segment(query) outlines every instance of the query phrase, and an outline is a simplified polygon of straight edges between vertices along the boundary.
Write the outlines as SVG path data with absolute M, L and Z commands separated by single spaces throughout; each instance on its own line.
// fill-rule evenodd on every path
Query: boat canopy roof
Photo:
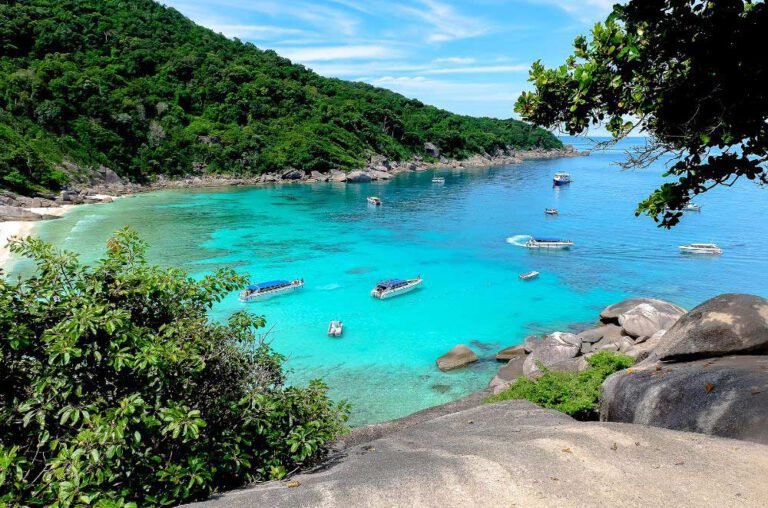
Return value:
M 385 280 L 378 283 L 376 287 L 387 289 L 403 285 L 407 283 L 407 280 L 397 279 L 388 279 L 390 280 Z
M 263 282 L 247 286 L 247 290 L 256 291 L 276 287 L 288 285 L 291 283 L 285 280 L 275 280 L 273 281 Z
M 567 242 L 567 240 L 564 240 L 556 238 L 535 237 L 531 239 L 537 242 Z
M 571 175 L 567 172 L 557 172 L 556 171 L 555 176 L 569 176 Z

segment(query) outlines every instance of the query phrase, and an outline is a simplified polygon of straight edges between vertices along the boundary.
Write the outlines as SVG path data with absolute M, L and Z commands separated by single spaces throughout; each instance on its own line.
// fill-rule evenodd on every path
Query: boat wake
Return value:
M 338 289 L 342 287 L 343 286 L 339 283 L 332 283 L 327 285 L 319 286 L 318 289 L 320 290 L 324 290 L 328 291 Z
M 514 235 L 516 236 L 508 237 L 506 240 L 507 243 L 520 247 L 525 247 L 526 242 L 533 237 L 529 235 Z

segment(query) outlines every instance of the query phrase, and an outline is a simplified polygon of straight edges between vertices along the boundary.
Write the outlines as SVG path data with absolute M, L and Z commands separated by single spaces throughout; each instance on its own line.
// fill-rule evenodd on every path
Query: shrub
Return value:
M 511 386 L 504 391 L 487 399 L 488 403 L 506 400 L 525 399 L 547 408 L 558 410 L 581 420 L 595 420 L 598 416 L 600 391 L 601 384 L 610 374 L 630 367 L 635 361 L 626 355 L 604 351 L 595 354 L 587 359 L 590 368 L 581 372 L 555 372 L 542 368 L 544 375 L 534 380 L 523 377 L 518 378 Z
M 227 269 L 195 281 L 181 270 L 149 266 L 144 259 L 145 246 L 133 231 L 124 228 L 109 241 L 107 256 L 90 269 L 80 265 L 75 256 L 36 239 L 13 241 L 11 249 L 36 261 L 37 274 L 20 282 L 0 281 L 0 505 L 166 505 L 204 498 L 214 490 L 235 487 L 253 480 L 281 478 L 296 468 L 312 464 L 322 456 L 329 442 L 345 429 L 348 405 L 331 403 L 325 386 L 316 380 L 306 388 L 284 386 L 283 360 L 257 332 L 265 320 L 239 311 L 225 323 L 209 323 L 206 313 L 215 302 L 243 285 L 246 279 Z

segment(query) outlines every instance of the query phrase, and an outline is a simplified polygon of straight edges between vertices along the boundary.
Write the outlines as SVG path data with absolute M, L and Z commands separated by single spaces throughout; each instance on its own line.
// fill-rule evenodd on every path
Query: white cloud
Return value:
M 232 24 L 228 23 L 219 23 L 215 21 L 209 21 L 203 25 L 216 32 L 231 38 L 249 39 L 256 40 L 270 40 L 276 37 L 283 37 L 293 35 L 301 35 L 307 33 L 302 30 L 285 28 L 275 26 L 265 25 Z
M 558 7 L 582 21 L 587 22 L 592 22 L 604 19 L 612 10 L 614 4 L 621 3 L 625 3 L 625 0 L 527 0 L 533 3 L 550 5 Z
M 345 60 L 386 59 L 390 59 L 400 56 L 398 51 L 390 47 L 379 45 L 347 45 L 343 46 L 335 46 L 292 48 L 275 49 L 279 54 L 294 61 L 301 62 L 315 62 Z
M 437 58 L 432 61 L 435 63 L 449 63 L 458 65 L 471 64 L 477 60 L 475 58 L 465 57 L 445 57 L 443 58 Z
M 519 64 L 515 65 L 505 65 L 483 66 L 460 67 L 448 68 L 441 68 L 431 69 L 424 71 L 427 74 L 437 75 L 438 74 L 461 74 L 498 73 L 523 72 L 530 70 L 530 65 L 526 64 Z
M 431 26 L 431 30 L 427 34 L 426 41 L 433 43 L 446 42 L 454 40 L 476 37 L 488 33 L 490 28 L 489 23 L 481 19 L 462 14 L 450 5 L 434 0 L 418 0 L 419 7 L 399 5 L 393 7 L 405 16 L 414 17 Z

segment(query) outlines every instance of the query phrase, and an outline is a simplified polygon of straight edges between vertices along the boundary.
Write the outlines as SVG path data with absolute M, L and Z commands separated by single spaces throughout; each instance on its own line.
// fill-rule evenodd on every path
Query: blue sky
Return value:
M 163 0 L 164 4 L 174 7 L 195 21 L 227 36 L 251 42 L 261 48 L 270 49 L 323 75 L 371 83 L 458 113 L 505 118 L 513 115 L 513 104 L 520 92 L 531 87 L 527 81 L 529 65 L 539 58 L 549 66 L 560 65 L 570 52 L 573 39 L 579 34 L 586 34 L 594 23 L 605 18 L 615 0 L 402 0 L 383 1 L 337 0 Z

